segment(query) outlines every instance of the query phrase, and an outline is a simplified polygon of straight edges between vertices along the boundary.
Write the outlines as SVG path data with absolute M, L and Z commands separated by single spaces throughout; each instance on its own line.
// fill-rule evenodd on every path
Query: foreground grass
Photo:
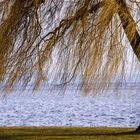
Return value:
M 138 133 L 133 133 L 134 129 L 130 128 L 117 128 L 95 127 L 0 127 L 0 140 L 140 140 L 140 134 Z

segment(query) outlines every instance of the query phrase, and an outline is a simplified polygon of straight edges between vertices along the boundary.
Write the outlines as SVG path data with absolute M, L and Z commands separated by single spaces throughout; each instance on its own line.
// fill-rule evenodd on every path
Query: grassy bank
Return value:
M 134 129 L 130 128 L 117 128 L 95 127 L 0 127 L 0 140 L 140 140 L 140 134 L 133 133 Z

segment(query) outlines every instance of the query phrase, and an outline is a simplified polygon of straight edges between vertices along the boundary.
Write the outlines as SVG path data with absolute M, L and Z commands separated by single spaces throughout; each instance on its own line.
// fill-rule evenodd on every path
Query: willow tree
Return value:
M 62 86 L 67 86 L 67 84 L 78 79 L 82 83 L 81 90 L 88 94 L 89 85 L 98 90 L 98 94 L 104 91 L 114 83 L 118 81 L 118 75 L 122 74 L 125 72 L 124 68 L 128 60 L 128 55 L 127 54 L 128 50 L 132 50 L 135 58 L 131 63 L 137 62 L 139 66 L 140 56 L 140 37 L 139 33 L 140 7 L 140 3 L 136 0 L 69 0 L 2 0 L 0 3 L 0 67 L 1 65 L 0 74 L 0 80 L 4 90 L 11 89 L 18 84 L 25 88 L 32 79 L 34 82 L 34 90 L 40 85 L 42 81 L 53 81 Z M 124 43 L 126 39 L 128 43 Z

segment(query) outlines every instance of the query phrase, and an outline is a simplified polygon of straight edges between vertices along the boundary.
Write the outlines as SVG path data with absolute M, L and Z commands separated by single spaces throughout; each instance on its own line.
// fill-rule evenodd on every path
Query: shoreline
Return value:
M 67 127 L 61 126 L 63 127 L 57 126 L 44 126 L 7 126 L 2 126 L 4 127 L 0 127 L 0 140 L 59 140 L 93 140 L 105 140 L 103 139 L 112 140 L 118 140 L 116 139 L 123 140 L 127 139 L 132 140 L 136 140 L 140 139 L 140 133 L 134 133 L 135 129 L 136 128 L 129 128 L 111 127 Z

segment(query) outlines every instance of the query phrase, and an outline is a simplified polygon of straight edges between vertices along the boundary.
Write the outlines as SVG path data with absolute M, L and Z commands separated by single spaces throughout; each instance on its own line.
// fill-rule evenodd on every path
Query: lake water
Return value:
M 137 127 L 138 124 L 140 124 L 140 90 L 133 91 L 129 91 L 125 90 L 121 93 L 117 95 L 112 92 L 105 95 L 92 97 L 84 97 L 73 93 L 73 91 L 68 91 L 64 96 L 60 96 L 55 94 L 53 95 L 47 94 L 47 91 L 38 91 L 33 95 L 30 91 L 20 91 L 14 92 L 5 98 L 0 100 L 0 126 L 101 126 L 124 127 Z

